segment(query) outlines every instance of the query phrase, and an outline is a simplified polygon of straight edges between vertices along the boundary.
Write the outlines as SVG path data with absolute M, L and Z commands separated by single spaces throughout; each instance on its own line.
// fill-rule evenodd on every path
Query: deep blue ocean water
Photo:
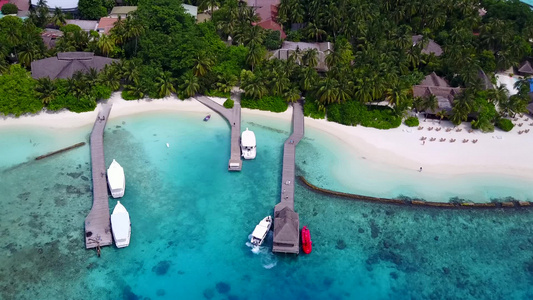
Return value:
M 367 203 L 322 196 L 298 185 L 296 191 L 296 208 L 302 224 L 310 227 L 314 247 L 311 255 L 274 255 L 270 253 L 271 241 L 255 252 L 246 244 L 256 222 L 272 212 L 279 199 L 283 140 L 289 135 L 290 123 L 243 115 L 243 129 L 248 127 L 256 133 L 258 145 L 257 160 L 245 161 L 241 173 L 229 173 L 226 168 L 229 157 L 229 126 L 217 115 L 205 124 L 202 114 L 151 113 L 110 120 L 105 133 L 105 152 L 108 165 L 114 157 L 124 168 L 126 175 L 126 195 L 121 201 L 129 211 L 132 222 L 131 246 L 123 249 L 104 247 L 100 258 L 91 250 L 84 249 L 83 223 L 92 203 L 89 146 L 37 162 L 30 159 L 44 153 L 88 139 L 91 126 L 70 130 L 50 130 L 31 128 L 8 129 L 0 131 L 0 271 L 0 299 L 533 299 L 533 211 L 528 209 L 492 210 L 443 210 L 394 206 Z M 350 189 L 334 180 L 343 157 L 325 136 L 307 128 L 306 137 L 297 148 L 297 170 L 323 187 Z M 417 190 L 416 184 L 406 189 L 395 187 L 396 191 Z M 371 166 L 362 168 L 360 172 L 371 172 Z M 110 198 L 110 209 L 117 201 Z

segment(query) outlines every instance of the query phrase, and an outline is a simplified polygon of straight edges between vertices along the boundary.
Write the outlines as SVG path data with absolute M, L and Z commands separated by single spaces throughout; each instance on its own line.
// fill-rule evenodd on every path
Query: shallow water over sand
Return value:
M 313 239 L 313 254 L 296 256 L 271 255 L 269 240 L 261 249 L 252 249 L 247 244 L 248 236 L 258 221 L 271 212 L 278 201 L 283 142 L 289 134 L 290 124 L 258 118 L 243 115 L 243 127 L 255 131 L 258 143 L 257 160 L 245 162 L 241 173 L 228 173 L 226 169 L 229 153 L 229 129 L 217 115 L 205 124 L 200 114 L 144 114 L 109 121 L 105 137 L 106 162 L 116 159 L 124 168 L 126 175 L 126 195 L 121 201 L 129 211 L 132 222 L 131 246 L 123 249 L 104 247 L 101 258 L 97 258 L 94 250 L 84 250 L 83 221 L 91 206 L 89 146 L 38 162 L 21 163 L 33 157 L 52 150 L 57 142 L 45 132 L 34 134 L 41 144 L 29 147 L 30 132 L 22 130 L 16 134 L 25 138 L 0 137 L 0 145 L 8 141 L 18 156 L 0 161 L 0 230 L 3 242 L 0 248 L 0 299 L 11 299 L 76 299 L 87 298 L 110 299 L 264 299 L 273 297 L 283 299 L 531 299 L 533 274 L 532 209 L 494 210 L 442 210 L 393 206 L 357 202 L 318 195 L 298 185 L 296 189 L 296 207 L 302 225 L 308 225 Z M 329 188 L 343 187 L 334 178 L 336 158 L 343 156 L 330 151 L 323 136 L 308 129 L 306 138 L 298 147 L 297 165 L 300 173 L 315 179 L 314 183 Z M 73 135 L 54 133 L 65 146 L 87 139 L 90 126 Z M 110 199 L 110 208 L 114 207 L 116 200 Z

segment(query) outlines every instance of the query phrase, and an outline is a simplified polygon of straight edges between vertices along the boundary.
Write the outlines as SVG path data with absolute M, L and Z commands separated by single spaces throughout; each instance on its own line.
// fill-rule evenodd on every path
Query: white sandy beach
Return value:
M 470 124 L 464 123 L 458 127 L 462 131 L 457 131 L 450 122 L 443 121 L 440 125 L 438 121 L 428 120 L 424 122 L 421 116 L 421 125 L 425 129 L 410 128 L 402 124 L 398 129 L 381 130 L 359 126 L 355 127 L 346 126 L 324 120 L 305 118 L 305 125 L 326 133 L 345 145 L 352 151 L 350 157 L 364 157 L 368 161 L 383 165 L 396 167 L 400 169 L 413 170 L 423 167 L 424 174 L 444 175 L 487 174 L 502 174 L 533 181 L 533 165 L 530 161 L 530 154 L 533 147 L 533 132 L 518 134 L 520 130 L 533 129 L 533 120 L 526 115 L 513 122 L 517 124 L 522 123 L 521 127 L 517 126 L 510 132 L 503 132 L 497 129 L 492 133 L 481 133 L 478 129 L 469 134 Z M 189 99 L 182 101 L 174 97 L 155 100 L 127 101 L 121 99 L 120 93 L 115 93 L 107 102 L 113 104 L 110 119 L 122 116 L 161 111 L 212 113 L 212 111 L 197 101 Z M 79 114 L 66 111 L 55 113 L 43 112 L 39 114 L 17 118 L 7 117 L 0 119 L 0 129 L 7 129 L 13 126 L 37 126 L 50 129 L 59 128 L 75 128 L 92 124 L 96 118 L 99 107 L 95 111 Z M 272 113 L 263 111 L 246 109 L 241 110 L 244 116 L 258 115 L 269 118 L 290 122 L 293 109 L 289 108 L 285 113 Z M 222 104 L 224 99 L 212 98 Z M 427 137 L 424 143 L 420 137 Z M 439 142 L 443 137 L 447 141 Z M 472 143 L 475 138 L 478 143 Z M 429 141 L 434 137 L 436 141 Z M 452 138 L 457 140 L 451 143 Z M 465 138 L 468 142 L 462 143 Z M 429 131 L 429 127 L 435 128 Z M 447 132 L 447 128 L 453 129 Z

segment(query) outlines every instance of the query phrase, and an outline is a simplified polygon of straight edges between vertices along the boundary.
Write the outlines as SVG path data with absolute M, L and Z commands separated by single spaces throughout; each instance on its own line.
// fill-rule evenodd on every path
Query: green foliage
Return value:
M 241 70 L 246 67 L 246 59 L 248 52 L 248 48 L 241 46 L 233 46 L 226 48 L 220 57 L 217 65 L 213 67 L 213 72 L 220 74 L 226 74 L 236 76 L 240 76 Z
M 34 92 L 34 88 L 36 84 L 36 80 L 31 77 L 30 73 L 23 68 L 18 63 L 10 66 L 7 72 L 0 76 L 0 113 L 7 115 L 12 114 L 16 116 L 26 113 L 35 113 L 39 111 L 43 108 L 43 104 L 36 96 Z
M 319 108 L 319 104 L 315 101 L 317 100 L 312 100 L 311 98 L 307 98 L 305 101 L 304 106 L 304 115 L 310 117 L 314 119 L 324 119 L 325 117 L 325 110 L 320 110 Z
M 233 108 L 234 105 L 234 101 L 232 99 L 228 98 L 223 104 L 224 107 L 229 109 Z
M 406 125 L 410 127 L 415 127 L 419 125 L 419 119 L 416 117 L 409 117 L 404 121 L 405 125 Z
M 138 100 L 139 98 L 131 92 L 127 90 L 123 90 L 121 93 L 121 97 L 125 100 Z
M 78 25 L 72 24 L 66 24 L 68 25 L 61 26 L 60 30 L 64 33 L 69 33 L 80 32 L 83 30 Z
M 499 118 L 496 123 L 495 125 L 502 130 L 508 132 L 513 129 L 514 125 L 511 120 L 503 118 Z
M 287 102 L 281 97 L 275 96 L 265 96 L 257 100 L 244 96 L 241 100 L 241 107 L 245 108 L 256 109 L 267 111 L 276 112 L 283 112 L 287 110 L 288 106 Z
M 480 56 L 480 67 L 486 72 L 495 72 L 497 68 L 496 64 L 496 60 L 493 52 L 488 50 L 483 50 Z
M 226 98 L 230 97 L 230 93 L 227 93 L 216 90 L 209 90 L 205 92 L 205 95 L 215 97 Z
M 80 14 L 83 19 L 95 20 L 107 15 L 108 11 L 106 7 L 108 1 L 98 0 L 79 0 L 78 5 L 78 9 Z
M 282 44 L 282 42 L 279 31 L 267 30 L 266 36 L 264 42 L 264 46 L 269 50 L 275 50 L 281 48 Z
M 346 125 L 355 126 L 359 124 L 366 127 L 373 127 L 379 129 L 388 129 L 400 126 L 402 118 L 396 115 L 390 107 L 386 106 L 368 106 L 356 101 L 348 101 L 341 104 L 332 104 L 327 107 L 327 114 L 328 120 Z
M 144 33 L 139 40 L 139 49 L 137 55 L 145 65 L 150 65 L 171 72 L 174 78 L 179 78 L 194 66 L 200 52 L 202 61 L 209 60 L 215 62 L 224 50 L 225 44 L 218 38 L 213 23 L 196 25 L 193 17 L 186 13 L 180 1 L 166 0 L 155 0 L 151 1 L 140 1 L 137 12 L 138 20 L 144 29 Z
M 18 13 L 18 9 L 16 5 L 11 3 L 7 3 L 3 5 L 1 9 L 2 14 L 7 15 L 12 14 L 16 14 Z
M 301 30 L 292 30 L 287 33 L 287 35 L 286 40 L 288 41 L 299 42 L 303 40 L 304 38 L 302 33 Z
M 111 97 L 112 89 L 107 86 L 99 84 L 96 84 L 96 85 L 92 87 L 90 91 L 90 95 L 95 99 L 101 100 L 99 99 L 108 99 Z

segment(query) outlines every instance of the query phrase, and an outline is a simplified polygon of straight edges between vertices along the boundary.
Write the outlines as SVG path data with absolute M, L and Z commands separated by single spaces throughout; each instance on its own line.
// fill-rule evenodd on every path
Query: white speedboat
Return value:
M 269 231 L 272 224 L 272 220 L 271 216 L 267 216 L 262 220 L 260 222 L 255 228 L 252 234 L 251 243 L 256 246 L 260 246 L 263 242 Z
M 129 214 L 123 205 L 118 200 L 111 216 L 111 224 L 113 236 L 117 248 L 122 248 L 128 246 L 130 242 L 131 230 L 131 224 Z
M 256 140 L 254 132 L 247 129 L 241 133 L 241 146 L 242 156 L 246 159 L 254 159 L 256 156 Z
M 107 175 L 109 188 L 114 199 L 115 198 L 119 198 L 124 196 L 125 188 L 125 177 L 123 168 L 114 159 L 107 171 Z

